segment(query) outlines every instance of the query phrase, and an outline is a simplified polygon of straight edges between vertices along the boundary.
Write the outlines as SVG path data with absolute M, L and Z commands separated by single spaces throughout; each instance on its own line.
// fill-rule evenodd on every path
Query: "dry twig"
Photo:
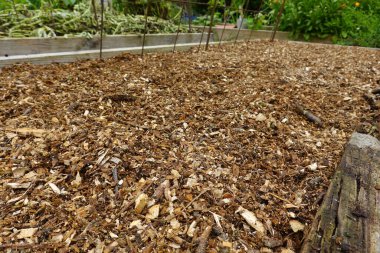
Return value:
M 297 113 L 305 117 L 310 121 L 317 125 L 319 127 L 321 127 L 323 125 L 321 119 L 313 114 L 309 111 L 305 109 L 301 106 L 300 105 L 296 105 L 295 109 Z
M 375 97 L 371 94 L 365 94 L 364 93 L 363 98 L 366 100 L 369 105 L 371 110 L 375 110 L 379 109 L 379 108 L 376 103 Z
M 198 253 L 204 253 L 206 251 L 207 247 L 208 239 L 212 230 L 212 226 L 207 226 L 203 233 L 201 235 L 197 240 L 198 240 L 198 246 L 195 252 Z
M 290 201 L 279 196 L 273 193 L 267 193 L 270 195 L 287 203 L 290 204 L 294 205 L 294 204 L 290 202 Z

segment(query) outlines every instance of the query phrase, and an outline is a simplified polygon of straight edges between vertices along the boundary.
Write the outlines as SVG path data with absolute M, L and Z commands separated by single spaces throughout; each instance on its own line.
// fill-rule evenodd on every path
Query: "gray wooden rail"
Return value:
M 376 138 L 364 134 L 354 133 L 347 145 L 339 167 L 331 182 L 330 186 L 308 234 L 304 242 L 301 253 L 312 253 L 316 252 L 331 253 L 337 252 L 358 253 L 376 253 L 380 252 L 380 142 Z
M 81 37 L 69 38 L 62 37 L 52 38 L 17 38 L 19 39 L 10 38 L 0 39 L 0 57 L 9 57 L 17 55 L 24 55 L 49 53 L 69 52 L 91 50 L 99 50 L 100 42 L 100 37 L 98 36 L 92 38 L 85 38 Z M 143 36 L 141 35 L 112 35 L 103 37 L 103 49 L 111 49 L 131 47 L 141 47 Z M 173 45 L 176 38 L 176 34 L 147 34 L 145 40 L 145 46 L 150 46 Z M 199 43 L 201 37 L 201 33 L 188 33 L 184 34 L 179 34 L 177 42 L 179 44 L 192 43 Z

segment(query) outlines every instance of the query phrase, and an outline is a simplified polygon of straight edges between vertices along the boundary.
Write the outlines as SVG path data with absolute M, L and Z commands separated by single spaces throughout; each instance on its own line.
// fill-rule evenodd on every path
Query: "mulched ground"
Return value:
M 132 54 L 106 60 L 39 66 L 23 65 L 2 69 L 0 75 L 0 244 L 1 250 L 24 249 L 31 251 L 117 252 L 296 252 L 299 248 L 337 165 L 345 143 L 354 130 L 378 135 L 378 116 L 376 96 L 371 109 L 363 95 L 380 84 L 380 51 L 358 48 L 276 42 L 257 41 L 246 45 L 215 47 L 210 51 L 146 55 L 143 60 Z M 297 105 L 319 117 L 323 123 L 320 127 L 295 110 Z

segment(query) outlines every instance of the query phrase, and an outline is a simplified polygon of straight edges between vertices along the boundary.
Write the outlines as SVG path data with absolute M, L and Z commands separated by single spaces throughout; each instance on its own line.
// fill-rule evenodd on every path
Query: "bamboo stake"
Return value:
M 181 27 L 182 18 L 184 9 L 184 5 L 183 3 L 181 9 L 180 14 L 180 18 L 178 26 L 176 35 L 175 39 L 172 53 L 176 52 L 175 51 L 178 38 L 180 30 L 180 25 Z
M 245 10 L 243 10 L 243 12 L 241 16 L 242 19 L 240 24 L 239 27 L 234 43 L 235 45 L 237 42 L 237 40 L 239 36 L 243 23 L 244 19 L 244 12 L 247 12 L 248 10 L 249 0 L 247 0 Z
M 101 23 L 100 44 L 100 59 L 102 59 L 103 43 L 103 37 L 104 21 L 104 0 L 100 0 L 101 2 Z
M 201 38 L 199 43 L 197 52 L 199 52 L 203 39 L 204 34 L 206 26 L 207 21 L 205 21 L 202 32 Z M 207 20 L 207 15 L 206 18 Z
M 226 27 L 228 21 L 230 16 L 229 13 L 230 15 L 230 8 L 231 8 L 230 6 L 227 10 L 227 17 L 225 17 L 224 27 L 223 28 L 221 36 L 219 39 L 219 46 L 220 48 L 221 44 L 223 37 Z M 225 6 L 225 10 L 226 12 L 226 8 Z
M 251 29 L 251 30 L 247 43 L 247 48 L 248 46 L 248 41 L 249 43 L 253 34 L 254 29 Z M 260 0 L 259 10 L 258 8 L 259 12 L 258 12 L 259 14 L 263 3 L 263 0 Z
M 214 16 L 216 8 L 218 1 L 219 0 L 214 0 L 214 5 L 212 9 L 210 20 L 210 24 L 208 34 L 206 45 L 206 51 L 208 50 L 210 38 L 212 30 L 213 23 L 214 19 Z
M 145 18 L 144 31 L 142 45 L 141 58 L 143 58 L 144 53 L 145 41 L 147 30 L 147 22 L 149 9 L 150 5 L 150 1 L 148 0 L 147 5 L 145 9 L 145 13 L 144 13 L 145 15 L 144 20 Z
M 188 19 L 189 19 L 188 22 L 189 28 L 188 32 L 192 32 L 192 10 L 191 5 L 188 1 L 186 4 Z
M 277 31 L 279 26 L 279 24 L 281 19 L 285 4 L 286 0 L 283 0 L 281 7 L 277 16 L 277 18 L 275 26 L 271 37 L 270 42 L 273 42 Z

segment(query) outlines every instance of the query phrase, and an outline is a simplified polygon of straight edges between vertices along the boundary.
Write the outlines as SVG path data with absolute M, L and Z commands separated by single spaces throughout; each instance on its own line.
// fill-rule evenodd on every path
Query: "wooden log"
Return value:
M 319 210 L 302 246 L 301 253 L 327 252 L 329 253 L 338 252 L 373 253 L 380 252 L 380 141 L 371 136 L 355 132 L 346 147 L 343 157 L 335 175 L 332 180 L 322 205 Z

